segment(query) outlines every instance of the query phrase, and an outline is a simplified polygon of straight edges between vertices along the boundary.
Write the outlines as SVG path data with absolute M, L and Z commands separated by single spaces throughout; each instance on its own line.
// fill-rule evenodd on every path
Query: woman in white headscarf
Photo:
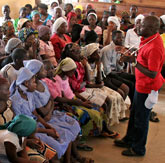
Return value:
M 52 36 L 50 40 L 52 43 L 54 48 L 55 54 L 55 56 L 58 63 L 61 58 L 61 53 L 66 44 L 71 42 L 71 38 L 67 35 L 65 34 L 67 31 L 67 21 L 62 17 L 61 17 L 57 19 L 53 25 L 52 32 Z
M 115 16 L 112 16 L 108 17 L 107 23 L 108 21 L 108 26 L 106 30 L 104 30 L 103 35 L 103 45 L 106 46 L 106 45 L 110 44 L 110 43 L 112 40 L 112 32 L 115 30 L 120 30 L 120 24 L 119 19 Z
M 107 116 L 107 122 L 108 126 L 115 125 L 113 124 L 119 123 L 119 119 L 125 117 L 125 111 L 127 108 L 121 95 L 115 91 L 105 86 L 104 85 L 103 80 L 102 82 L 103 66 L 101 62 L 100 63 L 99 48 L 99 44 L 95 43 L 91 43 L 84 47 L 83 52 L 84 56 L 87 57 L 88 62 L 87 65 L 89 71 L 90 79 L 90 83 L 97 88 L 101 89 L 107 95 L 111 101 L 111 106 L 108 107 L 106 112 Z

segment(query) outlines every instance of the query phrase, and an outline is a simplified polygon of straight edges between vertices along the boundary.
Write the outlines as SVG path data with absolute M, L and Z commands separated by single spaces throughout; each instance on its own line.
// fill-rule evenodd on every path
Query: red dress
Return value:
M 61 55 L 63 48 L 64 50 L 65 45 L 72 42 L 70 37 L 68 35 L 64 34 L 63 35 L 65 39 L 65 40 L 61 38 L 55 33 L 51 38 L 50 40 L 52 43 L 54 48 L 55 54 L 55 55 L 57 62 L 61 59 Z

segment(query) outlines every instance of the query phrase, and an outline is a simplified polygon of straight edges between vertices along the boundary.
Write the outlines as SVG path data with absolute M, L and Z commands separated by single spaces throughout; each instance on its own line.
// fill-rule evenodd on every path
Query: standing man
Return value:
M 161 70 L 163 65 L 164 59 L 165 54 L 162 40 L 158 32 L 160 24 L 159 19 L 154 16 L 146 16 L 143 20 L 137 31 L 140 36 L 142 36 L 140 47 L 137 59 L 134 55 L 126 55 L 121 58 L 123 61 L 132 63 L 135 67 L 136 87 L 134 97 L 133 106 L 131 110 L 126 136 L 122 140 L 114 140 L 115 146 L 126 147 L 129 149 L 123 151 L 121 155 L 130 156 L 144 156 L 146 151 L 145 145 L 146 145 L 148 131 L 149 125 L 149 118 L 151 110 L 158 99 L 158 91 L 164 83 L 164 79 L 161 74 Z
M 131 5 L 130 10 L 130 22 L 133 24 L 135 24 L 135 19 L 137 15 L 138 9 L 139 8 L 135 5 Z

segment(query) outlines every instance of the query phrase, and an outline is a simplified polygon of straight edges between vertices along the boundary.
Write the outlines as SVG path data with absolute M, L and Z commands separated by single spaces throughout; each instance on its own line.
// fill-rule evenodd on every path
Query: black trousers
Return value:
M 107 75 L 107 76 L 104 80 L 104 82 L 106 86 L 111 88 L 110 85 L 111 87 L 110 83 L 107 82 L 110 81 L 113 79 L 114 79 L 120 82 L 121 83 L 122 83 L 126 84 L 129 88 L 129 93 L 128 95 L 131 101 L 131 105 L 133 102 L 135 87 L 135 75 L 129 74 L 130 73 L 120 72 L 111 72 L 111 73 Z M 119 87 L 119 84 L 118 85 Z M 113 87 L 112 88 L 113 90 Z

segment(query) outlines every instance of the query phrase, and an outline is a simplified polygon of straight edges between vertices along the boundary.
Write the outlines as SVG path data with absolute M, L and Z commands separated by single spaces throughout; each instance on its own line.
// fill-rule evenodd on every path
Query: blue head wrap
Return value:
M 13 120 L 1 126 L 0 125 L 0 130 L 6 129 L 18 135 L 18 136 L 25 137 L 26 137 L 30 135 L 35 132 L 37 125 L 36 121 L 33 119 L 27 116 L 23 115 L 19 115 L 15 116 Z
M 25 68 L 21 68 L 18 73 L 17 80 L 13 81 L 13 82 L 10 87 L 10 91 L 11 95 L 15 92 L 16 88 L 16 86 L 18 86 L 23 90 L 21 91 L 26 91 L 27 88 L 21 84 L 25 81 L 31 80 L 30 79 L 35 75 L 33 73 L 26 68 L 24 67 Z
M 34 75 L 38 73 L 43 65 L 43 63 L 41 61 L 34 59 L 26 61 L 23 62 L 24 66 L 25 67 L 33 73 Z

